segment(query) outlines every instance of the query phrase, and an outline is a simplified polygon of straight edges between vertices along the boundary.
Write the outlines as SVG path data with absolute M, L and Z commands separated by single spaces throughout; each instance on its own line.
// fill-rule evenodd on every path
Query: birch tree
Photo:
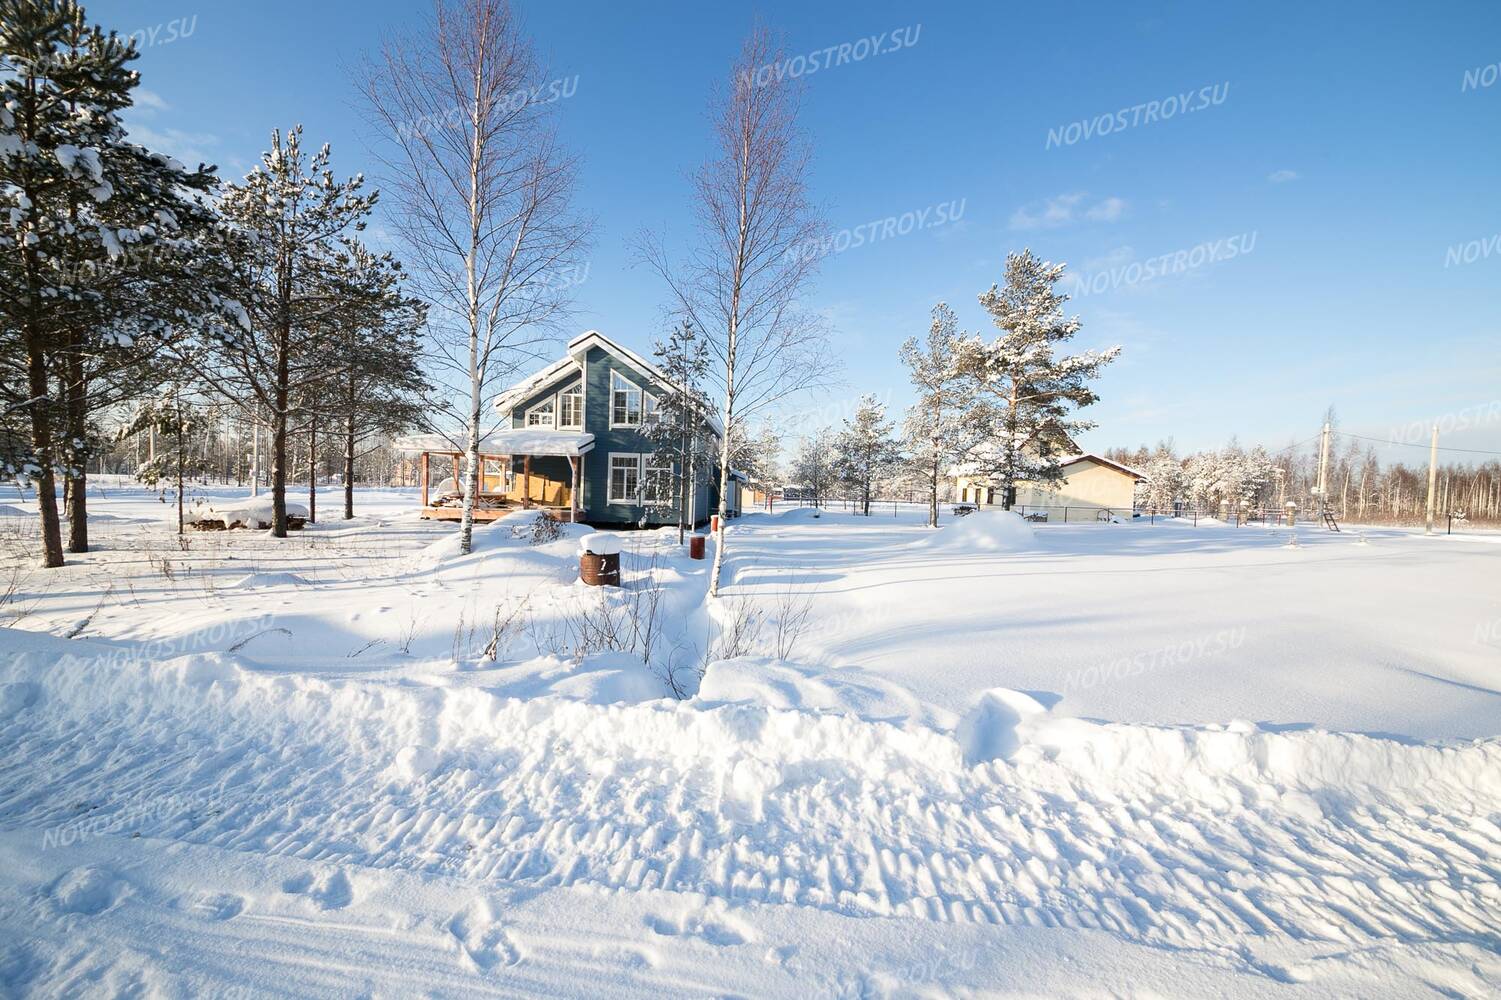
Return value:
M 777 63 L 785 53 L 769 31 L 758 26 L 747 38 L 727 77 L 714 90 L 710 103 L 713 155 L 691 180 L 696 236 L 692 250 L 681 260 L 671 257 L 660 240 L 649 235 L 641 241 L 641 255 L 668 285 L 675 309 L 705 335 L 713 362 L 709 378 L 718 392 L 723 434 L 718 457 L 719 517 L 709 595 L 717 597 L 726 550 L 725 532 L 735 429 L 763 410 L 797 392 L 826 384 L 835 366 L 820 321 L 800 304 L 816 271 L 819 255 L 805 251 L 818 243 L 821 223 L 808 195 L 810 148 L 798 125 L 800 95 L 796 78 L 777 75 L 758 80 L 758 68 Z
M 558 105 L 532 98 L 545 77 L 529 38 L 507 0 L 436 0 L 431 17 L 416 34 L 391 39 L 367 68 L 365 89 L 370 118 L 386 142 L 382 154 L 395 204 L 394 227 L 408 248 L 407 260 L 417 293 L 429 304 L 428 360 L 435 379 L 453 391 L 429 423 L 465 454 L 460 550 L 471 551 L 474 511 L 480 484 L 479 442 L 494 425 L 484 403 L 528 362 L 536 359 L 568 313 L 570 283 L 558 276 L 574 272 L 586 249 L 591 226 L 572 206 L 578 162 L 559 145 L 550 119 Z

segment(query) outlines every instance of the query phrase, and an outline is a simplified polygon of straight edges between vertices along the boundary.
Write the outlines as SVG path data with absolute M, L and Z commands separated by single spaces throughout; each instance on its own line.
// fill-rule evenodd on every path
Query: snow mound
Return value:
M 710 663 L 693 704 L 702 707 L 749 704 L 778 709 L 850 715 L 864 720 L 900 723 L 915 720 L 925 721 L 925 706 L 905 688 L 855 667 L 822 669 L 760 657 L 744 657 Z
M 591 655 L 577 661 L 554 656 L 542 656 L 499 671 L 500 682 L 488 688 L 499 696 L 521 699 L 554 697 L 595 705 L 634 704 L 656 700 L 667 696 L 663 685 L 634 654 L 611 652 Z
M 622 550 L 622 543 L 619 535 L 614 533 L 596 532 L 581 537 L 579 545 L 580 554 L 611 555 L 619 555 Z
M 534 546 L 537 551 L 571 557 L 576 553 L 571 541 L 592 533 L 594 529 L 586 525 L 556 522 L 543 511 L 521 509 L 487 523 L 475 523 L 472 535 L 471 556 L 482 555 L 501 550 Z M 455 530 L 425 547 L 415 556 L 414 561 L 419 567 L 431 567 L 460 558 L 460 533 Z
M 393 772 L 404 780 L 410 782 L 429 775 L 436 771 L 441 761 L 441 757 L 429 747 L 412 745 L 403 748 L 396 754 L 392 768 Z
M 246 589 L 277 586 L 306 586 L 308 581 L 296 574 L 288 572 L 261 572 L 250 574 L 226 585 L 226 589 Z
M 0 685 L 0 718 L 7 718 L 33 705 L 40 695 L 40 688 L 36 683 L 22 681 Z
M 954 735 L 962 748 L 966 764 L 975 764 L 998 759 L 1011 759 L 1022 744 L 1017 729 L 1022 720 L 1045 714 L 1047 708 L 1029 694 L 1004 688 L 994 688 L 983 693 L 968 713 L 961 719 Z
M 197 502 L 183 514 L 187 523 L 194 524 L 204 521 L 222 521 L 226 527 L 240 526 L 259 529 L 271 527 L 273 518 L 273 498 L 269 495 L 239 499 L 224 499 Z M 306 518 L 309 510 L 301 504 L 286 502 L 286 516 Z
M 1018 513 L 998 510 L 981 510 L 953 520 L 925 538 L 914 544 L 938 549 L 962 551 L 992 552 L 1023 551 L 1035 545 L 1035 531 Z

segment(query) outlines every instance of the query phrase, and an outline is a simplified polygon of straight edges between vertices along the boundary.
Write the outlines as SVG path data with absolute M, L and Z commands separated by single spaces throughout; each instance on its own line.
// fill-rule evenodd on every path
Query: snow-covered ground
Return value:
M 864 518 L 797 508 L 733 525 L 724 595 L 705 610 L 706 564 L 687 560 L 670 530 L 625 534 L 623 592 L 575 583 L 581 526 L 538 540 L 525 516 L 478 530 L 476 552 L 459 557 L 452 526 L 418 521 L 408 491 L 360 491 L 356 521 L 325 520 L 281 542 L 255 530 L 172 535 L 174 511 L 142 491 L 111 485 L 94 502 L 96 551 L 55 572 L 20 572 L 0 640 L 0 984 L 20 995 L 773 995 L 1489 996 L 1501 989 L 1501 551 L 1488 536 L 1429 539 L 1407 531 L 1289 531 L 1175 523 L 1037 527 L 988 512 L 931 533 L 913 508 Z M 34 528 L 0 509 L 0 540 L 19 552 Z M 326 494 L 319 512 L 337 518 L 340 497 Z

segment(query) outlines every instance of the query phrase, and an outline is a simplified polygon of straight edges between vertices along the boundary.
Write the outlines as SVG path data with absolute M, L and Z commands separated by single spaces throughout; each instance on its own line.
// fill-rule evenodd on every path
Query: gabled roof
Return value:
M 502 413 L 509 412 L 517 404 L 532 395 L 544 386 L 570 372 L 577 373 L 581 372 L 581 365 L 570 356 L 566 356 L 529 377 L 501 392 L 494 401 L 495 408 Z
M 1059 459 L 1060 465 L 1067 465 L 1086 460 L 1091 460 L 1097 463 L 1111 468 L 1140 480 L 1144 480 L 1148 477 L 1139 471 L 1094 453 L 1082 453 L 1077 455 L 1067 456 Z
M 502 392 L 495 400 L 495 409 L 506 412 L 541 388 L 572 370 L 582 371 L 585 357 L 589 349 L 597 346 L 606 352 L 626 361 L 658 382 L 680 393 L 684 391 L 683 387 L 670 379 L 653 363 L 595 330 L 589 330 L 569 341 L 565 357 Z M 723 435 L 722 424 L 708 401 L 704 400 L 707 411 L 707 421 L 717 434 Z
M 1115 470 L 1139 480 L 1146 480 L 1146 476 L 1139 471 L 1094 453 L 1079 453 L 1060 456 L 1055 460 L 1061 468 L 1084 461 L 1091 461 Z M 954 465 L 948 470 L 951 477 L 966 477 L 976 475 L 983 471 L 979 462 L 966 462 Z M 972 449 L 970 455 L 982 453 L 980 449 Z M 993 448 L 983 454 L 994 455 Z

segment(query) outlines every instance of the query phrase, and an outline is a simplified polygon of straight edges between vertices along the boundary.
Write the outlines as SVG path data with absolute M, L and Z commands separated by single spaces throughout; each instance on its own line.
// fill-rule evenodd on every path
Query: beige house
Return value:
M 1130 517 L 1133 508 L 1136 483 L 1146 481 L 1140 472 L 1095 454 L 1081 454 L 1059 460 L 1065 479 L 1053 486 L 1023 482 L 1018 484 L 1015 509 L 1051 522 L 1070 523 L 1102 520 L 1111 516 Z M 957 501 L 983 507 L 1000 505 L 1002 492 L 985 477 L 971 474 L 961 467 L 955 470 L 955 496 Z

